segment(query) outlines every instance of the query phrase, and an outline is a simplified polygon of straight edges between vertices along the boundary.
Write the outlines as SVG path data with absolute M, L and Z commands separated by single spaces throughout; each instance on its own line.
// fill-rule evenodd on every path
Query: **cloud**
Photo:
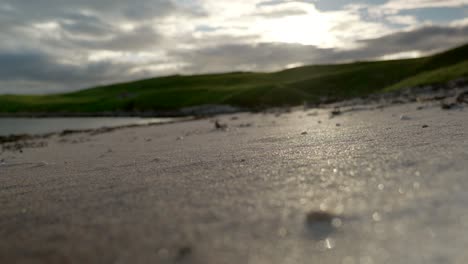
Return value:
M 34 51 L 0 51 L 0 85 L 15 82 L 23 85 L 18 88 L 7 87 L 3 91 L 19 93 L 28 92 L 41 86 L 48 85 L 51 91 L 56 91 L 62 89 L 76 89 L 98 84 L 109 83 L 152 76 L 155 69 L 160 75 L 176 73 L 198 73 L 240 71 L 272 71 L 282 69 L 289 65 L 321 64 L 381 58 L 397 58 L 401 55 L 409 58 L 413 54 L 422 55 L 440 51 L 441 47 L 453 47 L 465 43 L 468 32 L 468 26 L 460 27 L 427 26 L 416 30 L 396 33 L 377 38 L 359 41 L 360 47 L 352 49 L 326 48 L 319 48 L 315 46 L 288 43 L 226 44 L 215 45 L 194 50 L 190 49 L 175 49 L 168 51 L 163 61 L 158 56 L 145 59 L 144 53 L 142 59 L 118 63 L 108 59 L 113 57 L 102 55 L 103 60 L 97 60 L 78 65 L 64 63 L 52 55 Z
M 183 74 L 251 70 L 260 71 L 278 70 L 293 65 L 331 63 L 368 59 L 420 55 L 461 44 L 466 40 L 468 23 L 463 19 L 438 26 L 429 24 L 422 28 L 420 22 L 424 20 L 405 10 L 442 6 L 456 7 L 466 5 L 466 0 L 449 0 L 443 1 L 421 0 L 409 1 L 391 0 L 381 5 L 371 4 L 366 0 L 359 4 L 344 6 L 345 0 L 333 2 L 334 8 L 324 11 L 316 7 L 319 2 L 303 0 L 240 0 L 232 1 L 208 0 L 137 0 L 130 2 L 126 0 L 0 0 L 0 92 L 33 93 L 65 91 L 97 85 L 176 73 Z
M 461 27 L 439 26 L 428 26 L 410 31 L 396 33 L 376 39 L 360 41 L 366 44 L 365 51 L 376 56 L 380 53 L 381 55 L 388 54 L 417 50 L 424 51 L 421 53 L 429 53 L 450 47 L 466 44 L 468 33 L 468 26 Z
M 413 16 L 404 15 L 393 15 L 395 16 L 390 16 L 386 17 L 386 20 L 393 24 L 404 25 L 408 25 L 410 26 L 418 24 L 418 20 L 417 18 Z
M 425 0 L 391 0 L 381 7 L 384 9 L 401 10 L 419 9 L 424 8 L 429 8 L 450 7 L 459 7 L 468 5 L 468 0 Z
M 467 43 L 468 27 L 452 27 L 430 26 L 412 31 L 400 32 L 377 38 L 359 41 L 360 47 L 355 49 L 317 48 L 316 46 L 284 43 L 264 43 L 252 45 L 247 44 L 225 45 L 194 51 L 176 51 L 170 55 L 180 59 L 185 58 L 190 65 L 184 69 L 190 72 L 219 72 L 237 70 L 265 71 L 280 70 L 288 65 L 321 64 L 327 63 L 346 62 L 358 60 L 370 60 L 404 52 L 413 51 L 412 53 L 408 53 L 406 57 L 410 57 L 416 51 L 421 51 L 420 54 L 429 54 L 440 51 L 442 47 L 453 47 Z
M 140 26 L 140 27 L 127 31 L 111 30 L 103 32 L 102 35 L 94 35 L 89 36 L 77 34 L 61 28 L 60 33 L 61 37 L 58 39 L 54 38 L 43 40 L 55 46 L 61 46 L 75 49 L 102 50 L 131 51 L 138 51 L 147 49 L 158 46 L 159 42 L 163 41 L 163 37 L 151 27 L 147 26 Z M 102 37 L 103 34 L 106 37 Z
M 108 60 L 90 62 L 81 65 L 61 62 L 52 55 L 43 53 L 40 51 L 22 51 L 0 51 L 0 84 L 4 91 L 8 93 L 35 93 L 54 92 L 66 90 L 72 90 L 105 83 L 111 83 L 118 79 L 120 81 L 148 77 L 143 74 L 130 74 L 131 69 L 137 65 L 129 63 L 122 64 Z
M 37 21 L 46 18 L 53 18 L 65 16 L 71 13 L 79 12 L 99 14 L 106 18 L 112 18 L 135 20 L 144 20 L 152 18 L 165 16 L 179 12 L 190 13 L 190 11 L 170 0 L 135 0 L 130 3 L 125 0 L 101 0 L 97 1 L 91 0 L 84 0 L 66 1 L 60 0 L 37 0 L 33 1 L 23 0 L 3 0 L 5 6 L 9 6 L 12 13 L 19 16 L 26 21 Z

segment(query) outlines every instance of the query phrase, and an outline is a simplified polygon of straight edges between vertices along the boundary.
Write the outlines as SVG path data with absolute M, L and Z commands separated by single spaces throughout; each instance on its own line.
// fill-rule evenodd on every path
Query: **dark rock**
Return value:
M 457 108 L 458 105 L 454 103 L 441 103 L 441 109 L 446 110 L 451 110 Z
M 318 222 L 331 223 L 335 216 L 332 214 L 327 212 L 321 211 L 312 211 L 308 213 L 306 217 L 307 224 L 314 224 Z
M 215 129 L 219 130 L 223 130 L 227 129 L 228 125 L 227 127 L 227 124 L 223 124 L 218 121 L 220 120 L 216 120 L 215 123 Z
M 342 114 L 341 110 L 336 108 L 335 110 L 334 108 L 334 110 L 330 112 L 330 118 L 333 118 L 334 117 Z
M 324 239 L 334 232 L 335 228 L 333 224 L 334 219 L 338 219 L 338 217 L 333 214 L 327 212 L 319 211 L 310 211 L 306 216 L 306 225 L 310 234 L 313 239 L 320 240 Z
M 192 248 L 188 246 L 180 247 L 177 253 L 177 260 L 180 261 L 184 260 L 192 254 Z
M 222 114 L 230 114 L 240 112 L 244 109 L 228 105 L 198 105 L 200 106 L 196 106 L 179 109 L 183 116 L 212 116 Z
M 411 120 L 411 118 L 410 117 L 405 115 L 401 115 L 400 118 L 400 120 L 406 121 L 407 120 Z
M 464 92 L 459 94 L 456 98 L 456 102 L 460 104 L 464 103 L 467 104 L 468 104 L 468 91 L 466 91 Z
M 245 128 L 252 127 L 252 124 L 250 123 L 242 123 L 244 124 L 240 124 L 239 127 L 241 128 Z

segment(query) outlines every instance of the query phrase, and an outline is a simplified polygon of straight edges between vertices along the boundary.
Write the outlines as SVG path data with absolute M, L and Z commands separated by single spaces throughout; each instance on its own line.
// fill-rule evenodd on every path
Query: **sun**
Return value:
M 258 30 L 261 32 L 262 41 L 272 42 L 295 43 L 305 45 L 312 45 L 322 47 L 334 47 L 336 40 L 331 31 L 333 24 L 332 18 L 326 14 L 318 12 L 313 6 L 309 6 L 303 14 L 272 18 L 265 19 L 257 23 Z

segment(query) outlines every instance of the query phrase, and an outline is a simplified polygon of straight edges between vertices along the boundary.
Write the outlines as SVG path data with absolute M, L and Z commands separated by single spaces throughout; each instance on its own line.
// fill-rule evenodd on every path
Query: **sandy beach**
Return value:
M 297 109 L 287 113 L 248 113 L 219 116 L 217 129 L 213 119 L 203 119 L 164 125 L 124 128 L 100 133 L 74 133 L 34 139 L 26 148 L 4 150 L 0 155 L 0 263 L 330 263 L 356 264 L 389 263 L 464 263 L 468 257 L 468 196 L 467 190 L 468 152 L 468 114 L 464 108 L 444 110 L 436 103 L 408 103 L 374 110 L 350 111 L 330 118 L 330 110 Z

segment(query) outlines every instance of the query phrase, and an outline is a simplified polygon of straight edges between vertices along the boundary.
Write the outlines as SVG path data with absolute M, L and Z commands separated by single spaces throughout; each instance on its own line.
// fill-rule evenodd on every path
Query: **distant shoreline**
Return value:
M 152 118 L 150 117 L 159 118 L 184 117 L 189 116 L 176 112 L 169 112 L 165 113 L 155 112 L 97 112 L 93 113 L 79 112 L 20 112 L 16 113 L 0 113 L 0 118 L 36 118 L 75 117 L 143 117 Z
M 171 118 L 190 117 L 197 116 L 195 117 L 211 116 L 215 115 L 236 113 L 249 111 L 248 109 L 230 106 L 231 105 L 201 105 L 192 107 L 184 108 L 177 110 L 145 111 L 122 111 L 90 112 L 18 112 L 14 113 L 6 112 L 0 112 L 0 118 L 4 117 L 17 118 L 36 118 L 69 117 L 132 117 L 155 118 Z

